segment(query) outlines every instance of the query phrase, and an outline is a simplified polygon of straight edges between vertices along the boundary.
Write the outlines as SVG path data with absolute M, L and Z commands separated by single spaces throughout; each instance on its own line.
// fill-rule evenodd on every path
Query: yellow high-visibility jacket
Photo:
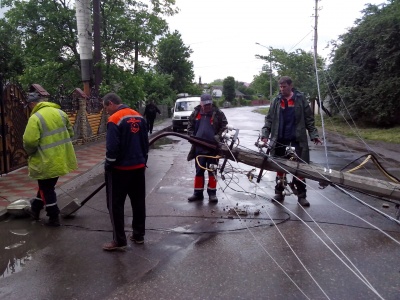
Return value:
M 77 168 L 77 162 L 73 145 L 71 139 L 74 134 L 72 126 L 66 113 L 61 110 L 59 105 L 49 102 L 39 102 L 34 108 L 28 121 L 23 137 L 23 145 L 25 150 L 29 156 L 28 163 L 29 176 L 34 179 L 48 179 L 58 177 L 69 173 Z

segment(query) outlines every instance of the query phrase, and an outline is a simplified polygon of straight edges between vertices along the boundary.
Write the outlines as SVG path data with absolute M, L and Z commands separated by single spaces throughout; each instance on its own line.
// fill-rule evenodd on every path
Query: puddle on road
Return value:
M 176 139 L 177 140 L 166 137 L 164 137 L 155 141 L 150 147 L 150 149 L 162 149 L 166 146 L 179 143 L 180 140 Z
M 38 250 L 46 247 L 56 233 L 45 227 L 39 222 L 32 221 L 28 218 L 14 218 L 10 217 L 9 219 L 0 223 L 0 280 L 8 277 L 23 270 L 27 263 L 32 260 L 32 254 Z

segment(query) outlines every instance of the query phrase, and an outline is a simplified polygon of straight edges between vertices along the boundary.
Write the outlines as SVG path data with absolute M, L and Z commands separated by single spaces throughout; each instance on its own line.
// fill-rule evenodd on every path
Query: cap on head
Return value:
M 27 107 L 29 103 L 36 102 L 40 102 L 41 98 L 42 98 L 39 93 L 35 92 L 31 92 L 33 93 L 29 93 L 27 98 L 26 101 L 25 108 Z
M 201 102 L 200 102 L 203 106 L 208 104 L 212 104 L 213 102 L 212 96 L 209 94 L 202 94 L 201 97 Z

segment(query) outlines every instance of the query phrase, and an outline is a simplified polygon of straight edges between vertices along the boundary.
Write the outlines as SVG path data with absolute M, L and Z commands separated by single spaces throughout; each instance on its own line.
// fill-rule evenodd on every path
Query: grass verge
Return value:
M 343 118 L 336 117 L 332 117 L 324 116 L 324 126 L 325 130 L 332 131 L 348 137 L 358 138 L 359 137 L 366 140 L 386 142 L 387 143 L 400 144 L 400 126 L 396 126 L 391 128 L 382 128 L 374 127 L 364 124 L 355 124 L 351 121 L 346 122 Z M 315 115 L 315 125 L 320 128 L 322 128 L 322 123 L 320 115 Z M 268 111 L 268 108 L 256 109 L 255 112 L 260 113 L 266 115 Z

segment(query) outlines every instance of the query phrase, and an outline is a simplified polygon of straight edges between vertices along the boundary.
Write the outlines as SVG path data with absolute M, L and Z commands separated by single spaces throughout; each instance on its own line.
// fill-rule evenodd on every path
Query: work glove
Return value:
M 220 142 L 221 140 L 220 134 L 219 136 L 218 134 L 214 136 L 215 141 Z
M 318 144 L 322 145 L 323 144 L 321 140 L 319 138 L 315 138 L 311 141 L 313 141 L 315 145 L 319 145 Z

